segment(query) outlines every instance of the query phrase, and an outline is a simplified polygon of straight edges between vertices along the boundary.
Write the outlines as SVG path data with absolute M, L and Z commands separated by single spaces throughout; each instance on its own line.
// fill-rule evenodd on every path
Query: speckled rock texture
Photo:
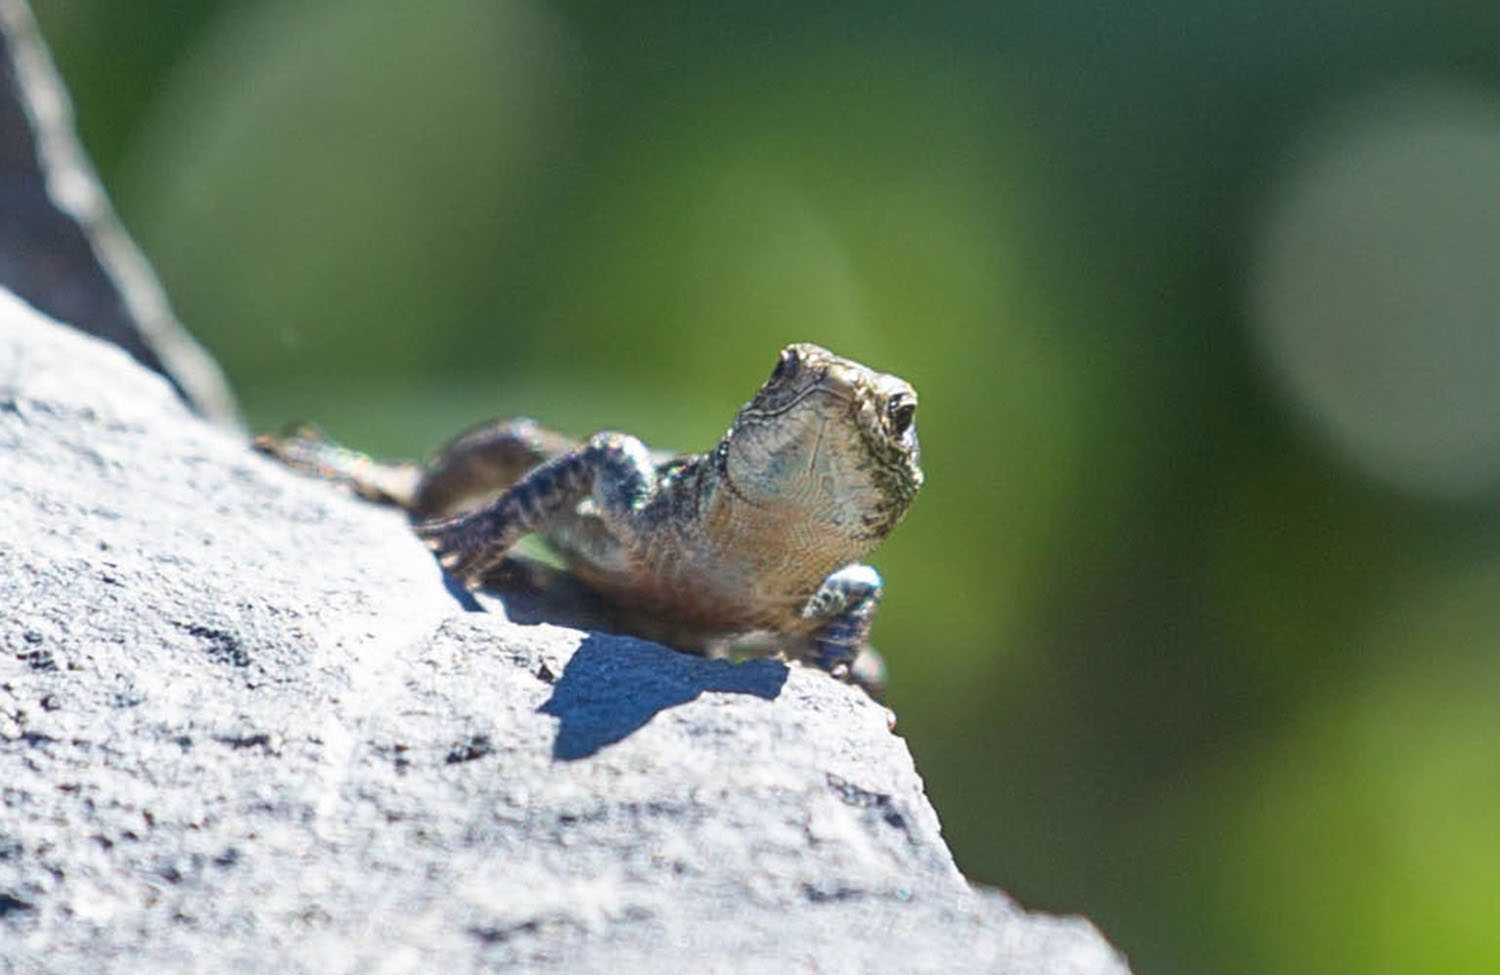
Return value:
M 908 752 L 879 705 L 826 675 L 772 661 L 715 663 L 628 638 L 509 621 L 495 599 L 461 600 L 399 517 L 274 467 L 231 434 L 192 416 L 164 381 L 111 347 L 52 322 L 0 291 L 0 970 L 7 973 L 864 972 L 1125 973 L 1125 963 L 1086 921 L 1025 913 L 1001 894 L 972 888 L 955 868 Z

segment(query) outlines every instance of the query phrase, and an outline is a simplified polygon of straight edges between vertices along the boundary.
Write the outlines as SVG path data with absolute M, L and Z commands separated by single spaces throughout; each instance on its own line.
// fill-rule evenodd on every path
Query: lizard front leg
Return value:
M 516 483 L 530 470 L 577 447 L 576 441 L 541 427 L 525 417 L 490 422 L 468 430 L 446 443 L 425 464 L 413 494 L 411 509 L 416 518 L 427 520 L 453 516 L 476 506 Z
M 813 661 L 822 669 L 838 677 L 849 677 L 851 664 L 867 640 L 875 610 L 883 592 L 882 579 L 873 567 L 855 562 L 831 574 L 807 602 L 801 614 L 804 619 L 824 621 L 811 635 L 814 648 Z
M 633 534 L 633 515 L 642 508 L 654 490 L 654 470 L 648 450 L 638 439 L 620 433 L 600 433 L 577 448 L 537 466 L 488 505 L 456 517 L 419 523 L 414 530 L 438 555 L 443 566 L 469 588 L 476 588 L 487 571 L 500 563 L 510 548 L 524 535 L 541 530 L 557 519 L 573 516 L 580 501 L 591 496 L 605 525 L 622 539 Z

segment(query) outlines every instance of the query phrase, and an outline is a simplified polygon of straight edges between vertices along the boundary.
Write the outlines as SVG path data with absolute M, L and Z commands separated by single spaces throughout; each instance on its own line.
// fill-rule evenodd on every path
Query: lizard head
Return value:
M 818 530 L 831 530 L 861 547 L 874 547 L 904 515 L 922 482 L 915 419 L 917 399 L 914 389 L 901 378 L 876 371 L 811 344 L 793 344 L 782 350 L 774 371 L 739 414 L 720 446 L 724 471 L 736 495 L 753 506 L 782 510 L 791 518 L 815 522 Z

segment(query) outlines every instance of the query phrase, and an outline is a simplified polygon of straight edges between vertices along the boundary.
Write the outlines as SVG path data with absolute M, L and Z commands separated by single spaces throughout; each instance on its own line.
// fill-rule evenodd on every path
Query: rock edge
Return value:
M 735 665 L 690 657 L 638 640 L 506 620 L 494 600 L 465 613 L 399 516 L 356 502 L 253 456 L 238 438 L 190 415 L 164 382 L 113 348 L 55 324 L 0 291 L 0 760 L 0 970 L 7 972 L 639 972 L 680 971 L 1125 973 L 1125 962 L 1085 921 L 1025 913 L 1000 893 L 972 888 L 957 871 L 907 750 L 876 703 L 825 675 L 767 660 Z

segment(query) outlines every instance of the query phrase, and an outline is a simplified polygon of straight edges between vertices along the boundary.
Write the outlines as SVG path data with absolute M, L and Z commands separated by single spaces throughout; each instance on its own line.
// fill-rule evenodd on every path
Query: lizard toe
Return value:
M 440 564 L 447 573 L 456 579 L 467 589 L 471 590 L 479 588 L 490 565 L 485 553 L 462 544 L 462 539 L 441 538 L 427 539 L 427 544 L 437 557 Z

